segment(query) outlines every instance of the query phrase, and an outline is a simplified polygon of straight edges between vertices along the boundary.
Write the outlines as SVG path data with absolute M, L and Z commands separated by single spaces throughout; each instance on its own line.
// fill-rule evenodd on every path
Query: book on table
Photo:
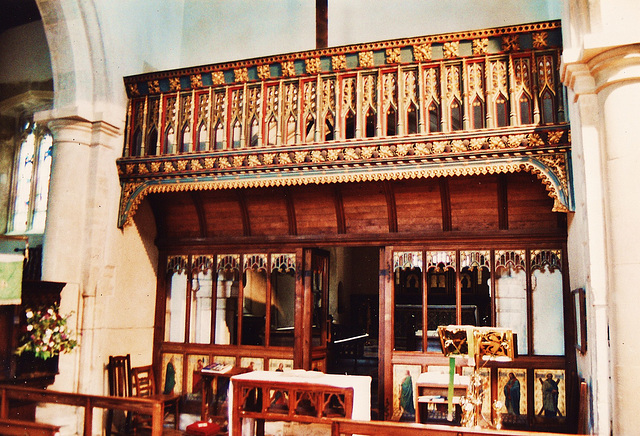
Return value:
M 205 366 L 201 371 L 207 373 L 221 373 L 219 374 L 230 372 L 234 365 L 217 362 L 214 362 L 210 364 Z

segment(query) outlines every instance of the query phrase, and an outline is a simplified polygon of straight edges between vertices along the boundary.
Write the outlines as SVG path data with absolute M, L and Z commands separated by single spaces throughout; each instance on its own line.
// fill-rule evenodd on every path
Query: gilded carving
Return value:
M 515 87 L 517 92 L 524 90 L 530 93 L 531 88 L 530 77 L 530 59 L 526 58 L 513 59 L 514 76 L 515 80 Z
M 565 131 L 559 130 L 561 131 L 552 131 L 548 133 L 548 142 L 553 145 L 554 145 L 558 144 L 564 132 Z
M 297 114 L 298 100 L 298 87 L 297 83 L 289 83 L 285 85 L 284 92 L 284 110 L 285 116 L 289 113 Z
M 318 58 L 308 58 L 306 59 L 305 60 L 305 69 L 308 75 L 309 74 L 318 74 L 320 71 L 320 59 Z
M 511 34 L 513 35 L 506 35 L 502 37 L 502 50 L 508 52 L 513 51 L 517 51 L 521 48 L 520 47 L 519 35 L 515 34 Z
M 214 86 L 221 85 L 225 84 L 225 80 L 223 71 L 216 71 L 211 73 L 212 77 L 212 82 Z
M 522 145 L 526 138 L 526 135 L 521 134 L 523 135 L 509 135 L 507 140 L 508 144 L 508 146 L 512 148 L 516 148 L 522 146 Z
M 473 63 L 467 65 L 468 71 L 468 85 L 470 94 L 476 94 L 480 96 L 484 95 L 483 65 L 483 64 L 477 62 Z
M 414 153 L 419 156 L 425 156 L 430 154 L 430 150 L 426 143 L 416 143 L 414 149 Z
M 532 36 L 532 40 L 533 48 L 536 49 L 543 49 L 548 47 L 548 32 L 533 32 Z
M 155 162 L 151 162 L 151 165 L 150 165 L 152 173 L 156 173 L 160 171 L 161 163 L 162 162 L 157 161 Z
M 433 144 L 432 149 L 433 153 L 444 153 L 448 144 L 449 146 L 448 141 L 434 141 Z
M 386 63 L 389 64 L 396 64 L 401 62 L 401 50 L 398 46 L 394 48 L 387 48 L 386 51 Z
M 234 69 L 234 78 L 235 82 L 241 82 L 243 83 L 248 81 L 248 72 L 247 68 L 237 68 L 239 69 Z
M 258 65 L 257 68 L 257 73 L 260 80 L 262 80 L 269 79 L 271 76 L 270 67 L 267 63 L 262 65 Z
M 315 81 L 313 82 L 305 82 L 303 90 L 304 95 L 303 96 L 304 101 L 305 113 L 315 114 L 316 110 L 316 89 L 317 85 Z
M 460 140 L 455 140 L 451 141 L 451 151 L 455 153 L 458 153 L 467 151 L 467 147 L 465 145 L 464 141 Z
M 212 169 L 215 167 L 216 159 L 214 158 L 205 158 L 204 161 L 204 165 L 206 169 Z
M 538 134 L 533 133 L 528 136 L 528 147 L 544 146 L 544 142 Z
M 438 78 L 439 76 L 439 68 L 429 68 L 424 70 L 425 91 L 425 95 L 428 100 L 432 99 L 438 101 L 440 93 L 439 90 Z
M 327 152 L 327 160 L 330 161 L 334 161 L 338 160 L 340 155 L 341 151 L 340 149 L 329 149 Z
M 141 163 L 137 165 L 138 170 L 138 174 L 147 174 L 148 172 L 148 170 L 145 164 L 143 163 Z
M 173 77 L 169 79 L 169 90 L 172 91 L 177 91 L 181 89 L 180 77 Z
M 486 138 L 472 138 L 469 143 L 469 150 L 477 151 L 482 149 L 487 143 L 487 142 Z
M 404 94 L 403 103 L 407 108 L 411 102 L 417 103 L 418 99 L 417 95 L 416 76 L 416 72 L 413 70 L 403 71 L 404 81 Z
M 500 60 L 491 62 L 491 88 L 492 94 L 496 95 L 497 93 L 501 92 L 506 95 L 507 91 L 507 85 L 508 81 L 507 74 L 507 66 L 505 61 Z
M 202 169 L 202 165 L 199 159 L 192 159 L 190 162 L 190 166 L 191 170 L 196 171 L 198 171 Z
M 370 107 L 376 108 L 376 86 L 375 76 L 371 75 L 367 75 L 363 77 L 363 83 L 362 102 L 364 108 Z
M 203 86 L 202 77 L 200 74 L 195 74 L 197 75 L 192 75 L 190 78 L 191 88 L 200 88 Z
M 296 163 L 301 163 L 305 162 L 308 152 L 306 151 L 298 151 L 294 152 L 294 158 Z
M 350 149 L 345 149 L 344 154 L 345 160 L 355 160 L 359 159 L 359 155 L 357 153 L 355 149 L 349 148 Z
M 538 58 L 538 86 L 540 90 L 541 90 L 547 87 L 555 94 L 555 84 L 553 69 L 553 59 L 551 55 L 545 55 Z
M 242 167 L 244 163 L 245 157 L 241 155 L 237 155 L 232 157 L 232 166 L 237 168 L 238 167 Z
M 231 164 L 228 158 L 226 157 L 222 157 L 217 160 L 217 164 L 218 168 L 222 169 L 226 169 L 231 167 Z
M 284 164 L 291 164 L 292 162 L 290 157 L 288 153 L 279 153 L 278 156 L 278 160 L 279 164 L 283 165 Z
M 488 47 L 488 38 L 477 38 L 479 39 L 474 39 L 472 42 L 472 54 L 475 55 L 482 55 L 487 53 Z
M 125 173 L 128 174 L 133 174 L 134 171 L 136 166 L 135 164 L 127 164 L 126 167 Z
M 263 162 L 265 165 L 269 165 L 273 164 L 275 159 L 276 155 L 275 153 L 266 153 L 262 155 L 263 161 Z
M 242 89 L 237 89 L 232 91 L 231 96 L 231 118 L 240 118 L 242 115 L 243 102 L 244 98 L 244 93 Z
M 373 53 L 372 51 L 367 51 L 363 52 L 359 52 L 358 54 L 360 67 L 365 68 L 370 68 L 374 66 L 374 62 Z
M 160 92 L 160 88 L 159 81 L 157 80 L 152 81 L 148 82 L 148 88 L 150 93 L 158 93 Z
M 423 62 L 428 61 L 432 59 L 432 47 L 430 43 L 424 43 L 422 44 L 418 44 L 413 46 L 413 51 L 414 59 L 418 62 Z
M 350 77 L 344 79 L 342 88 L 343 100 L 343 113 L 346 113 L 350 109 L 355 109 L 356 101 L 355 78 Z
M 331 78 L 322 81 L 322 88 L 321 109 L 323 114 L 328 111 L 335 112 L 335 80 Z
M 406 156 L 412 148 L 412 144 L 398 144 L 396 147 L 396 154 L 399 156 Z
M 488 141 L 490 150 L 491 149 L 502 149 L 506 148 L 506 145 L 502 138 L 498 137 L 490 137 Z
M 252 87 L 247 90 L 247 106 L 249 117 L 253 116 L 259 111 L 261 99 L 261 93 L 259 87 Z
M 343 70 L 346 69 L 346 56 L 344 55 L 336 55 L 331 58 L 331 62 L 332 68 L 335 71 Z
M 249 167 L 256 167 L 261 165 L 261 163 L 257 155 L 250 155 L 247 160 L 247 163 Z
M 393 152 L 389 146 L 380 146 L 378 152 L 378 157 L 383 158 L 389 158 L 394 156 Z
M 182 171 L 186 170 L 187 164 L 188 164 L 188 160 L 181 159 L 176 162 L 177 169 L 178 171 Z
M 271 86 L 267 88 L 266 95 L 266 108 L 267 114 L 278 114 L 279 98 L 279 88 L 276 86 Z
M 294 77 L 296 73 L 295 72 L 295 66 L 293 61 L 286 61 L 281 63 L 283 77 Z
M 443 45 L 443 54 L 444 58 L 449 59 L 454 58 L 459 56 L 459 41 L 451 41 L 449 42 L 445 42 Z
M 134 83 L 132 84 L 130 84 L 127 86 L 129 95 L 133 96 L 137 96 L 140 95 L 139 89 L 138 88 L 138 84 Z
M 318 150 L 313 150 L 311 153 L 311 162 L 316 163 L 324 162 L 325 160 L 322 151 Z
M 166 173 L 170 173 L 174 171 L 174 167 L 172 163 L 170 162 L 164 162 L 163 165 L 163 171 Z
M 446 83 L 447 99 L 454 97 L 460 98 L 460 67 L 457 65 L 450 65 L 445 68 L 446 79 Z
M 375 151 L 375 147 L 362 147 L 360 153 L 362 158 L 365 159 L 370 159 Z

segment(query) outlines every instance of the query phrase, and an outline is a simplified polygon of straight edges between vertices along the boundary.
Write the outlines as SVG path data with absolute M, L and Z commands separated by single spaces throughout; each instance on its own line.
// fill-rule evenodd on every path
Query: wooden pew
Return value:
M 8 418 L 10 400 L 22 401 L 38 403 L 49 403 L 73 406 L 84 408 L 84 436 L 92 436 L 93 408 L 125 410 L 152 416 L 151 436 L 160 436 L 163 431 L 163 423 L 164 409 L 162 400 L 136 397 L 119 397 L 79 394 L 13 386 L 0 386 L 0 419 L 7 420 Z
M 0 434 L 3 435 L 30 436 L 55 436 L 59 435 L 59 426 L 52 425 L 18 420 L 0 418 Z
M 402 423 L 386 421 L 357 421 L 341 418 L 334 418 L 332 424 L 332 436 L 352 435 L 399 436 L 566 436 L 566 434 L 535 432 L 508 430 L 496 430 L 469 428 L 464 427 L 430 424 L 406 423 Z

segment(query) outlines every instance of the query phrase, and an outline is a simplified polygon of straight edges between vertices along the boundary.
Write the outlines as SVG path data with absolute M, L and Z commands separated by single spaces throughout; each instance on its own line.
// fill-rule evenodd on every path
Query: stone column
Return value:
M 117 156 L 121 139 L 118 129 L 105 122 L 93 122 L 77 118 L 59 118 L 48 121 L 54 140 L 52 168 L 46 226 L 43 247 L 42 280 L 63 282 L 67 284 L 62 293 L 61 309 L 63 313 L 75 312 L 71 318 L 72 328 L 78 333 L 80 345 L 73 353 L 61 356 L 60 367 L 64 369 L 56 379 L 54 389 L 76 392 L 102 394 L 102 362 L 94 363 L 94 324 L 97 308 L 95 304 L 96 289 L 103 293 L 113 292 L 115 286 L 112 279 L 114 267 L 112 246 L 115 242 L 117 212 L 120 187 L 114 162 Z

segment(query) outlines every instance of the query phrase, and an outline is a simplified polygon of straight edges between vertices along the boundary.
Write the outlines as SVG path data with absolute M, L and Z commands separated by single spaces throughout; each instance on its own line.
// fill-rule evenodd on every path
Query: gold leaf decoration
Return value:
M 215 158 L 205 158 L 204 160 L 204 164 L 206 169 L 210 169 L 214 168 L 215 164 Z
M 239 68 L 234 70 L 234 78 L 236 82 L 247 82 L 248 80 L 248 72 L 247 68 Z
M 174 170 L 173 164 L 170 162 L 164 162 L 163 165 L 163 171 L 167 173 L 173 172 Z
M 445 42 L 443 46 L 443 53 L 444 57 L 449 59 L 452 58 L 458 57 L 459 49 L 459 42 L 457 41 L 451 41 L 449 42 Z
M 222 169 L 226 169 L 231 167 L 231 163 L 230 163 L 228 158 L 226 157 L 222 157 L 218 159 L 218 167 Z
M 202 169 L 202 165 L 199 159 L 194 159 L 190 161 L 190 166 L 191 170 L 196 170 L 194 171 L 200 170 Z
M 359 59 L 359 63 L 360 67 L 367 68 L 373 67 L 374 65 L 373 51 L 366 51 L 358 53 Z
M 448 145 L 448 141 L 434 141 L 432 151 L 435 153 L 444 153 L 447 145 Z
M 451 151 L 454 152 L 463 152 L 467 151 L 467 147 L 464 145 L 464 141 L 460 140 L 455 140 L 451 141 Z
M 264 164 L 266 165 L 270 165 L 273 164 L 276 154 L 274 153 L 267 153 L 262 156 Z
M 296 163 L 301 163 L 305 162 L 308 152 L 306 151 L 298 151 L 294 153 L 294 158 Z
M 338 149 L 331 149 L 327 151 L 327 160 L 330 161 L 334 161 L 338 160 L 340 152 L 342 152 Z
M 150 166 L 151 166 L 151 171 L 155 173 L 160 172 L 161 162 L 152 162 Z
M 293 61 L 285 61 L 284 63 L 283 61 L 281 65 L 282 69 L 282 73 L 284 77 L 294 77 L 295 75 L 295 66 Z
M 396 148 L 396 154 L 399 156 L 406 156 L 411 148 L 412 148 L 411 144 L 398 144 Z
M 541 49 L 549 47 L 548 46 L 548 33 L 546 32 L 533 32 L 532 37 L 533 48 L 537 49 Z
M 544 146 L 544 142 L 541 137 L 537 134 L 530 134 L 528 138 L 528 145 L 529 147 L 533 147 Z
M 487 142 L 485 138 L 473 138 L 472 140 L 471 138 L 469 145 L 469 149 L 474 151 L 481 150 L 486 143 Z
M 239 167 L 243 166 L 244 160 L 244 156 L 239 155 L 241 156 L 235 155 L 237 156 L 233 156 L 233 167 Z
M 160 91 L 160 87 L 158 79 L 153 81 L 149 81 L 148 84 L 148 88 L 150 93 L 159 93 Z
M 248 158 L 248 164 L 250 167 L 254 167 L 262 165 L 257 155 L 250 155 Z
M 318 58 L 307 58 L 309 59 L 305 59 L 305 69 L 308 74 L 317 74 L 320 70 L 320 59 Z
M 414 153 L 417 155 L 421 156 L 425 156 L 430 154 L 430 152 L 429 148 L 426 143 L 416 143 L 414 147 Z
M 387 48 L 386 51 L 386 60 L 387 64 L 396 64 L 401 62 L 401 49 L 398 47 L 394 48 Z
M 488 38 L 477 38 L 479 39 L 474 39 L 472 42 L 472 54 L 475 55 L 479 55 L 486 54 L 488 50 Z
M 559 143 L 560 140 L 564 132 L 562 131 L 552 131 L 548 133 L 548 139 L 549 143 L 554 145 Z
M 351 148 L 347 149 L 345 149 L 344 154 L 346 160 L 355 160 L 359 159 L 359 157 L 355 149 Z
M 137 84 L 129 84 L 128 86 L 129 94 L 133 96 L 137 96 L 140 95 L 139 89 Z
M 191 88 L 199 88 L 203 86 L 202 80 L 202 76 L 199 74 L 197 74 L 190 77 Z
M 212 81 L 213 85 L 222 85 L 225 83 L 224 74 L 222 71 L 214 71 L 216 72 L 212 72 Z
M 361 157 L 365 159 L 368 159 L 372 157 L 375 150 L 375 148 L 373 147 L 363 147 L 361 150 Z
M 508 146 L 511 148 L 516 148 L 521 146 L 523 142 L 526 138 L 526 135 L 522 134 L 520 135 L 510 135 L 508 138 Z
M 279 152 L 278 157 L 279 164 L 288 164 L 292 163 L 290 156 L 288 153 L 280 153 Z
M 417 62 L 423 62 L 428 61 L 432 59 L 432 47 L 430 43 L 423 43 L 425 44 L 413 45 L 413 51 L 414 57 Z
M 263 80 L 268 79 L 271 77 L 270 67 L 267 63 L 266 65 L 261 65 L 257 66 L 257 71 L 259 79 Z
M 502 37 L 502 50 L 505 51 L 518 51 L 520 47 L 519 39 L 519 35 L 506 35 Z
M 170 91 L 177 91 L 181 89 L 180 78 L 178 77 L 173 77 L 169 79 L 169 87 Z
M 388 158 L 393 157 L 393 153 L 390 147 L 388 146 L 380 146 L 378 154 L 380 158 L 381 157 L 384 158 Z
M 499 137 L 492 137 L 490 138 L 489 139 L 489 148 L 494 149 L 501 149 L 505 148 L 505 144 L 503 140 Z
M 138 165 L 138 174 L 147 174 L 148 172 L 148 170 L 145 164 L 141 163 L 139 164 Z
M 177 167 L 178 171 L 183 171 L 186 169 L 188 162 L 187 160 L 182 159 L 177 161 Z
M 311 161 L 315 163 L 318 163 L 326 161 L 320 150 L 315 150 L 311 152 Z
M 340 70 L 342 70 L 346 68 L 346 56 L 344 55 L 336 55 L 331 58 L 332 69 L 335 71 Z

